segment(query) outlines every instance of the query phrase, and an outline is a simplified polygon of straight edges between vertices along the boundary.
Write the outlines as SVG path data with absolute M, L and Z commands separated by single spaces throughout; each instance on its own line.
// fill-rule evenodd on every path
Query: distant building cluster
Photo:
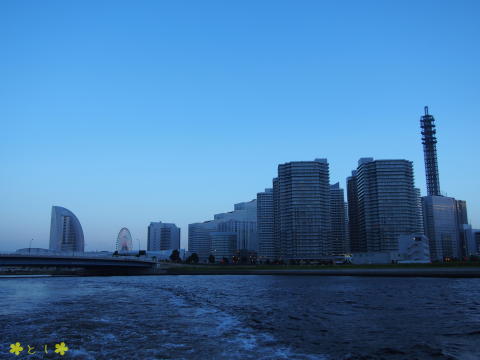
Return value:
M 213 219 L 204 222 L 189 224 L 188 239 L 188 248 L 190 253 L 196 253 L 202 263 L 213 259 L 217 262 L 222 261 L 234 261 L 234 258 L 249 258 L 256 255 L 259 249 L 257 225 L 257 200 L 255 199 L 248 202 L 239 203 L 234 205 L 234 210 L 226 213 L 215 214 Z
M 344 191 L 338 183 L 330 184 L 328 159 L 290 162 L 278 165 L 278 174 L 272 181 L 272 187 L 258 193 L 256 200 L 235 205 L 235 210 L 230 213 L 215 215 L 213 220 L 189 225 L 189 251 L 197 253 L 203 262 L 213 255 L 216 261 L 231 260 L 239 256 L 255 254 L 256 260 L 262 262 L 309 262 L 344 256 L 358 263 L 413 261 L 420 262 L 460 259 L 479 254 L 480 240 L 480 231 L 472 229 L 468 222 L 466 202 L 441 195 L 437 161 L 435 120 L 426 107 L 421 121 L 428 195 L 423 197 L 415 186 L 412 162 L 404 159 L 385 159 L 361 158 L 346 182 L 347 195 L 345 200 Z
M 346 197 L 338 182 L 331 185 L 328 160 L 324 158 L 307 161 L 296 161 L 280 164 L 270 187 L 257 194 L 256 199 L 235 204 L 233 211 L 214 215 L 211 220 L 188 225 L 188 253 L 197 255 L 200 262 L 315 262 L 342 258 L 356 263 L 449 261 L 455 259 L 464 259 L 480 253 L 480 230 L 472 229 L 468 222 L 466 201 L 441 195 L 437 157 L 435 120 L 426 107 L 420 121 L 426 173 L 427 195 L 422 197 L 419 189 L 415 187 L 413 166 L 412 162 L 404 159 L 386 159 L 360 158 L 356 168 L 346 180 Z M 55 205 L 52 209 L 50 240 L 50 252 L 84 252 L 84 235 L 79 221 L 72 211 Z M 180 250 L 180 229 L 174 223 L 151 222 L 148 228 L 147 251 L 164 258 L 174 250 Z M 126 253 L 133 250 L 132 236 L 127 228 L 122 228 L 117 236 L 116 251 Z

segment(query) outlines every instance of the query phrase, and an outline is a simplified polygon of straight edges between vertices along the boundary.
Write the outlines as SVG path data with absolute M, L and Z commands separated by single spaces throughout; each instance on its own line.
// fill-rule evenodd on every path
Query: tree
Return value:
M 215 257 L 213 255 L 209 255 L 208 260 L 209 263 L 215 263 Z
M 189 264 L 193 264 L 191 263 L 197 264 L 199 261 L 198 255 L 195 253 L 191 254 L 186 260 L 186 262 Z
M 175 250 L 173 250 L 170 256 L 170 260 L 173 262 L 178 262 L 180 261 L 180 257 L 179 252 L 176 248 Z
M 198 253 L 194 253 L 190 256 L 191 258 L 191 262 L 197 264 L 199 262 L 199 258 L 197 254 Z

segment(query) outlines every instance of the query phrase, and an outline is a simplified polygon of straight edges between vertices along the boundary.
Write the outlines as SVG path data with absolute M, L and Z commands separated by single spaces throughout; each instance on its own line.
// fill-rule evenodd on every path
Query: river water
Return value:
M 275 276 L 224 276 L 67 277 L 0 279 L 0 359 L 210 359 L 437 359 L 480 359 L 480 279 L 384 278 L 359 277 Z M 53 352 L 54 346 L 62 341 L 70 348 L 63 357 Z M 20 342 L 24 350 L 19 356 L 10 353 L 10 344 Z M 27 355 L 27 345 L 31 346 L 32 355 Z

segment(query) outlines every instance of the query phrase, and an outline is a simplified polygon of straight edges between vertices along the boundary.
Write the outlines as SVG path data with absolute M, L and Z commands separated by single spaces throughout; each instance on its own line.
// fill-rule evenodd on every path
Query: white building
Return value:
M 214 220 L 207 221 L 200 223 L 189 224 L 188 241 L 188 249 L 190 253 L 195 253 L 199 256 L 200 262 L 206 262 L 212 250 L 212 233 L 216 232 L 229 233 L 236 233 L 236 243 L 234 249 L 234 253 L 238 250 L 246 250 L 258 252 L 257 223 L 257 200 L 255 199 L 248 202 L 236 203 L 233 211 L 214 215 Z M 224 245 L 230 247 L 230 243 Z M 221 241 L 218 237 L 217 241 Z
M 360 265 L 369 264 L 388 264 L 395 263 L 402 259 L 398 251 L 384 251 L 382 252 L 360 252 L 352 254 L 351 259 L 352 264 Z
M 212 220 L 198 223 L 189 224 L 188 231 L 188 249 L 191 254 L 195 253 L 199 256 L 200 262 L 206 262 L 210 254 L 211 248 L 211 242 L 210 233 L 216 231 L 218 223 L 217 221 Z
M 151 222 L 148 228 L 148 239 L 147 250 L 152 251 L 169 250 L 180 249 L 180 229 L 174 223 Z
M 258 251 L 257 224 L 257 198 L 248 202 L 239 203 L 234 205 L 234 211 L 214 215 L 214 220 L 216 220 L 218 224 L 218 230 L 224 232 L 235 232 L 237 235 L 237 239 L 236 250 L 245 250 Z
M 80 223 L 77 217 L 68 209 L 58 206 L 54 206 L 53 205 L 51 215 L 50 241 L 49 248 L 51 250 L 61 252 L 84 252 L 84 234 Z
M 407 263 L 430 263 L 430 255 L 429 240 L 425 235 L 421 234 L 410 234 L 408 235 L 403 235 L 399 236 L 399 249 L 400 257 L 403 259 L 398 262 Z

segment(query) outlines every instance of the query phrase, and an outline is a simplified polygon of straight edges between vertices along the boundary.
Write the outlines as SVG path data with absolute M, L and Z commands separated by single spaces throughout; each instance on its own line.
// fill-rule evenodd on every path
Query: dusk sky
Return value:
M 113 250 L 119 229 L 129 227 L 136 247 L 146 248 L 147 225 L 152 221 L 175 222 L 182 230 L 182 246 L 187 247 L 188 224 L 212 219 L 213 214 L 232 210 L 234 203 L 249 201 L 270 184 L 279 163 L 328 157 L 331 183 L 339 181 L 342 187 L 360 157 L 383 159 L 407 159 L 414 162 L 416 184 L 425 196 L 425 178 L 419 120 L 426 104 L 436 119 L 441 190 L 444 194 L 467 201 L 470 223 L 480 228 L 480 149 L 480 2 L 474 1 L 32 1 L 0 1 L 0 251 L 9 251 L 30 246 L 48 248 L 51 205 L 64 206 L 75 213 L 84 227 L 86 250 Z

